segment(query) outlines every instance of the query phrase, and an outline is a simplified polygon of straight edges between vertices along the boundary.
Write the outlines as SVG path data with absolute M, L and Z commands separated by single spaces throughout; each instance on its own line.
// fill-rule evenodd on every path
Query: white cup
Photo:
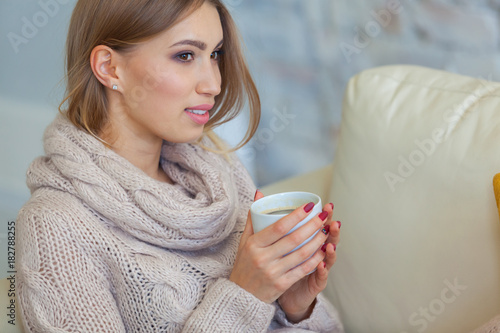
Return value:
M 322 212 L 322 207 L 321 198 L 316 194 L 305 192 L 285 192 L 272 195 L 266 196 L 256 201 L 252 204 L 250 209 L 252 222 L 254 233 L 256 233 L 271 225 L 288 214 L 290 212 L 279 214 L 269 214 L 269 212 L 281 209 L 288 209 L 292 210 L 310 202 L 315 204 L 313 208 L 308 215 L 287 233 L 287 235 L 306 223 L 312 218 Z M 298 249 L 311 240 L 319 230 L 301 244 L 291 251 L 290 253 Z

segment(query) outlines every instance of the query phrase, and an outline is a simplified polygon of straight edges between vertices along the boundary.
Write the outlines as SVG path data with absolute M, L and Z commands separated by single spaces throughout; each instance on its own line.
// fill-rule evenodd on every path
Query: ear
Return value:
M 97 45 L 92 51 L 90 58 L 90 62 L 92 70 L 96 78 L 106 87 L 112 90 L 114 85 L 118 86 L 118 90 L 120 87 L 119 80 L 116 74 L 116 63 L 119 57 L 119 56 L 115 51 L 108 47 L 103 45 Z

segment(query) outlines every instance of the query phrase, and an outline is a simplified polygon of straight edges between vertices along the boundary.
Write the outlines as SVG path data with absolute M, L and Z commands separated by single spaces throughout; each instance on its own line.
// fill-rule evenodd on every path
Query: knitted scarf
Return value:
M 166 248 L 193 251 L 217 244 L 226 238 L 233 230 L 243 231 L 243 225 L 237 226 L 238 194 L 232 178 L 231 166 L 222 156 L 209 152 L 197 145 L 185 143 L 175 144 L 164 142 L 161 154 L 161 166 L 176 185 L 164 183 L 151 178 L 124 158 L 105 146 L 94 137 L 78 129 L 63 116 L 59 115 L 47 129 L 44 136 L 44 148 L 47 156 L 36 159 L 28 171 L 27 182 L 32 192 L 41 187 L 49 187 L 71 193 L 82 201 L 87 206 L 113 223 L 122 230 L 143 241 Z M 201 142 L 208 147 L 212 144 L 207 138 Z

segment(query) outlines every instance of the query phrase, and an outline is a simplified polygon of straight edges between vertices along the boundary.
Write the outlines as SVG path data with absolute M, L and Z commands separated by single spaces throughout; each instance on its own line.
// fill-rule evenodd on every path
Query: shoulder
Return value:
M 55 259 L 59 263 L 64 262 L 64 258 L 60 257 L 75 256 L 85 257 L 88 262 L 102 263 L 102 254 L 110 254 L 106 250 L 115 239 L 114 234 L 109 230 L 99 214 L 87 206 L 78 198 L 69 193 L 49 188 L 43 188 L 37 190 L 19 212 L 16 222 L 16 250 L 19 254 L 19 265 L 35 269 L 44 261 Z
M 31 219 L 33 217 L 44 218 L 58 218 L 65 217 L 80 213 L 86 210 L 81 200 L 70 193 L 52 188 L 40 188 L 33 192 L 30 198 L 24 206 L 20 209 L 17 220 L 22 221 Z
M 38 270 L 44 262 L 54 260 L 59 263 L 59 259 L 55 259 L 62 254 L 61 248 L 64 247 L 68 251 L 74 253 L 78 252 L 76 243 L 78 241 L 73 230 L 85 212 L 78 200 L 68 193 L 48 188 L 41 188 L 34 192 L 29 200 L 21 209 L 18 214 L 16 221 L 16 252 L 18 252 L 18 261 L 19 269 L 21 273 L 27 270 Z
M 93 214 L 78 198 L 66 192 L 49 188 L 42 188 L 33 192 L 32 196 L 19 212 L 16 220 L 17 228 L 17 234 L 20 246 L 26 245 L 32 242 L 35 244 L 41 242 L 50 240 L 50 242 L 70 240 L 76 229 L 81 229 L 85 227 L 85 222 L 93 219 Z

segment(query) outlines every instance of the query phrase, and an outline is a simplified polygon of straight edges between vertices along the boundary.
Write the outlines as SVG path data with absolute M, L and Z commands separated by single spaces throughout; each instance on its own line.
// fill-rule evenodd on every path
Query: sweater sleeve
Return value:
M 75 242 L 70 232 L 57 212 L 49 211 L 44 206 L 41 205 L 29 208 L 23 208 L 18 216 L 18 237 L 15 251 L 19 254 L 17 284 L 18 298 L 26 332 L 126 332 L 108 282 L 103 271 L 97 268 L 94 264 Z
M 324 333 L 343 333 L 344 330 L 337 312 L 327 299 L 322 294 L 318 294 L 317 301 L 310 317 L 298 323 L 294 324 L 288 321 L 284 312 L 276 301 L 274 304 L 276 308 L 276 314 L 273 322 L 270 328 L 286 327 L 308 331 Z
M 189 318 L 184 327 L 183 332 L 266 332 L 274 315 L 275 309 L 273 305 L 266 304 L 227 279 L 221 278 L 208 290 L 204 297 L 203 301 Z

